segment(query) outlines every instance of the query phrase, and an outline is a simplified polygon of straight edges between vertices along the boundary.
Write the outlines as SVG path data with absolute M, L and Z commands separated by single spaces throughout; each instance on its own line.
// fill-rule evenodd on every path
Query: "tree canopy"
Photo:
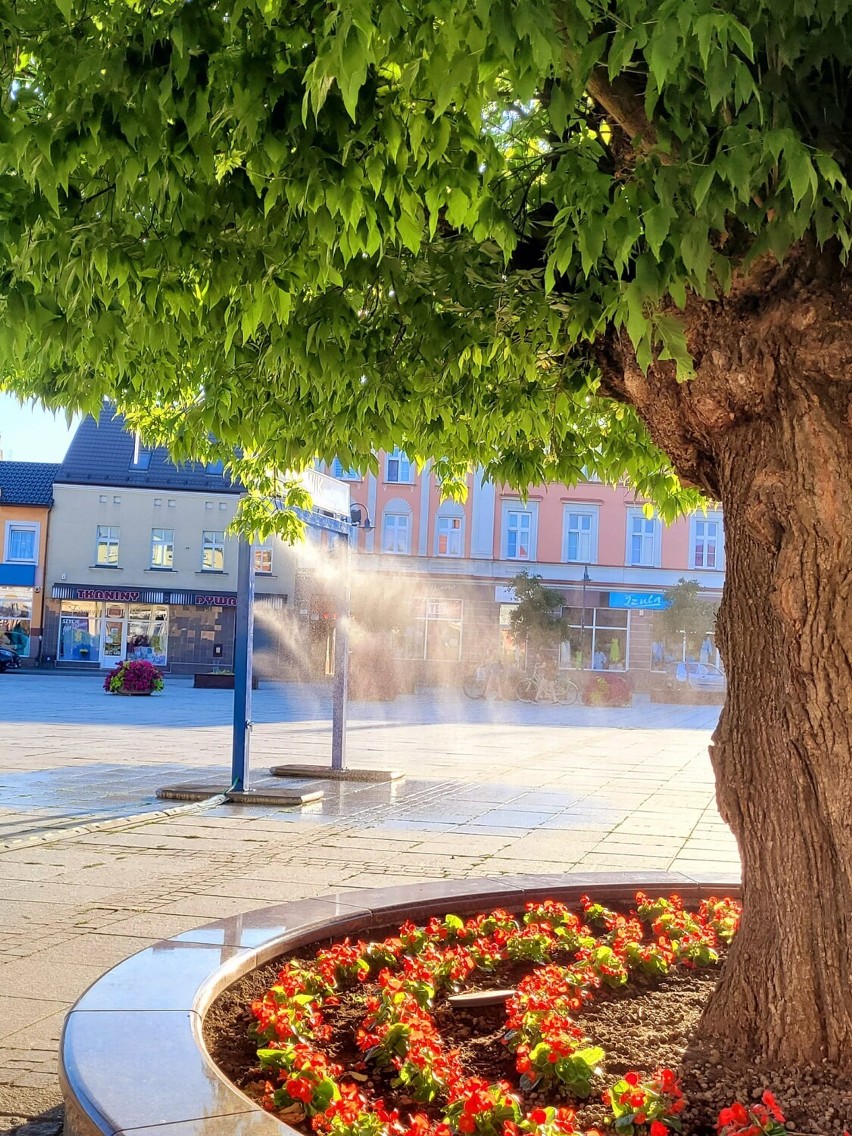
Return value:
M 739 840 L 745 901 L 744 921 L 701 1024 L 701 1036 L 794 1067 L 815 1061 L 852 1071 L 852 832 L 852 734 L 852 628 L 846 618 L 852 555 L 850 222 L 852 7 L 842 0 L 165 0 L 0 0 L 0 386 L 58 407 L 95 410 L 106 395 L 150 438 L 167 442 L 175 457 L 239 457 L 240 475 L 262 495 L 276 489 L 276 471 L 298 468 L 316 455 L 375 470 L 373 450 L 399 445 L 416 461 L 432 457 L 448 490 L 471 462 L 518 488 L 549 480 L 627 479 L 668 518 L 706 493 L 725 507 L 727 578 L 717 629 L 730 689 L 712 747 L 720 810 Z
M 627 335 L 641 367 L 668 359 L 684 379 L 694 366 L 680 315 L 693 298 L 722 295 L 767 252 L 780 257 L 806 233 L 849 249 L 848 140 L 844 129 L 852 39 L 846 5 L 829 0 L 620 0 L 616 3 L 488 0 L 345 0 L 324 2 L 157 0 L 23 0 L 4 6 L 0 135 L 0 383 L 55 406 L 94 410 L 105 394 L 181 456 L 202 452 L 212 436 L 228 457 L 238 445 L 261 469 L 298 467 L 316 454 L 368 466 L 373 449 L 401 443 L 412 456 L 445 458 L 447 474 L 472 460 L 512 484 L 578 479 L 586 468 L 611 481 L 625 475 L 669 515 L 697 499 L 684 491 L 621 392 L 602 387 L 601 343 Z

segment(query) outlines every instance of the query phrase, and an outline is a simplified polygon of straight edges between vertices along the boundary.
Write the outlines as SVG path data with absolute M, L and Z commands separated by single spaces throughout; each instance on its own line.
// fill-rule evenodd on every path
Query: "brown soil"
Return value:
M 649 1074 L 664 1065 L 681 1071 L 688 1106 L 683 1116 L 685 1136 L 711 1136 L 719 1110 L 734 1101 L 758 1100 L 766 1087 L 774 1092 L 788 1120 L 787 1130 L 812 1136 L 839 1136 L 852 1122 L 852 1088 L 829 1068 L 802 1069 L 793 1075 L 725 1061 L 719 1052 L 688 1053 L 689 1039 L 718 975 L 716 969 L 676 973 L 660 980 L 635 977 L 624 991 L 599 991 L 595 1001 L 577 1017 L 591 1039 L 606 1050 L 605 1074 L 608 1083 L 630 1068 Z M 248 1038 L 250 1002 L 273 984 L 284 959 L 279 959 L 248 975 L 222 994 L 204 1019 L 204 1040 L 214 1061 L 239 1088 L 256 1097 L 256 1083 L 264 1079 L 256 1060 L 256 1044 Z M 505 1080 L 518 1087 L 513 1057 L 503 1046 L 505 1007 L 454 1008 L 439 995 L 433 1013 L 448 1047 L 458 1049 L 470 1073 L 491 1080 Z M 324 1008 L 324 1016 L 333 1028 L 333 1037 L 324 1050 L 347 1070 L 358 1068 L 362 1058 L 353 1041 L 370 987 L 364 985 L 342 995 L 338 1006 Z M 597 1096 L 579 1104 L 551 1092 L 521 1094 L 528 1104 L 569 1104 L 577 1108 L 577 1127 L 603 1127 L 612 1116 Z M 390 1076 L 371 1072 L 368 1077 L 356 1074 L 363 1088 L 404 1112 L 430 1110 L 412 1103 L 390 1084 Z M 513 987 L 533 964 L 507 964 L 494 974 L 475 973 L 465 988 L 469 990 Z M 317 945 L 295 953 L 299 958 L 311 957 Z M 308 1125 L 295 1125 L 308 1133 Z M 375 940 L 384 934 L 370 932 Z

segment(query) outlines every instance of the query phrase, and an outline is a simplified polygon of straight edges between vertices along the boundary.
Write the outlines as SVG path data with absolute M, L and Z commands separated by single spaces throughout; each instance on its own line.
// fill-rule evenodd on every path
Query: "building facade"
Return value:
M 378 588 L 392 594 L 391 579 L 403 582 L 410 606 L 409 616 L 396 638 L 396 650 L 424 681 L 456 681 L 460 669 L 485 658 L 494 648 L 518 652 L 508 637 L 509 616 L 517 601 L 509 582 L 519 571 L 541 576 L 544 584 L 561 592 L 568 635 L 559 652 L 562 669 L 594 667 L 629 671 L 639 681 L 665 665 L 666 653 L 655 630 L 653 614 L 664 606 L 664 592 L 683 578 L 698 581 L 709 604 L 718 603 L 724 578 L 724 536 L 721 512 L 699 513 L 668 526 L 645 512 L 644 503 L 625 487 L 613 488 L 592 480 L 570 488 L 559 485 L 532 486 L 524 497 L 508 488 L 484 482 L 478 474 L 470 476 L 466 502 L 441 501 L 439 484 L 429 467 L 420 471 L 399 450 L 379 454 L 380 476 L 362 476 L 333 462 L 328 471 L 349 482 L 352 499 L 365 509 L 374 527 L 358 535 L 357 573 L 374 577 Z
M 18 653 L 24 665 L 36 665 L 42 644 L 46 553 L 53 480 L 59 468 L 57 464 L 0 461 L 0 642 L 13 647 Z
M 238 540 L 229 533 L 242 489 L 228 481 L 217 467 L 175 466 L 163 448 L 146 448 L 107 407 L 96 422 L 90 417 L 81 424 L 54 479 L 51 536 L 47 558 L 44 651 L 57 666 L 108 668 L 125 659 L 143 658 L 172 673 L 193 673 L 232 668 L 237 590 Z M 271 540 L 253 551 L 259 614 L 258 667 L 272 666 L 278 648 L 270 631 L 292 597 L 295 574 L 292 553 L 280 541 Z

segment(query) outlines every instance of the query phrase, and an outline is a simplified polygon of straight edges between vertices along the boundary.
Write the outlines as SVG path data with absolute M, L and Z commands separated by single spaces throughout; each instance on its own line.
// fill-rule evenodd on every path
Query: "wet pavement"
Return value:
M 171 680 L 165 693 L 146 699 L 121 699 L 103 693 L 96 675 L 0 675 L 0 717 L 4 737 L 0 750 L 0 843 L 107 819 L 166 809 L 155 793 L 159 786 L 217 776 L 224 785 L 229 783 L 233 695 L 229 692 L 193 690 L 189 680 Z M 391 703 L 352 703 L 348 714 L 347 765 L 373 769 L 385 766 L 404 769 L 409 778 L 396 786 L 289 779 L 287 788 L 322 788 L 326 798 L 318 805 L 305 806 L 313 818 L 338 818 L 356 809 L 359 814 L 390 809 L 398 820 L 435 822 L 435 816 L 423 815 L 424 801 L 432 796 L 443 800 L 442 817 L 447 817 L 445 791 L 464 765 L 490 779 L 498 770 L 511 779 L 537 776 L 529 761 L 551 751 L 547 762 L 548 799 L 553 817 L 595 793 L 596 807 L 618 812 L 618 802 L 609 802 L 600 777 L 573 778 L 574 790 L 558 789 L 560 753 L 595 763 L 604 750 L 610 761 L 612 729 L 633 740 L 617 747 L 629 764 L 630 749 L 642 748 L 648 731 L 666 730 L 671 755 L 694 751 L 690 741 L 699 733 L 701 752 L 718 713 L 718 708 L 662 706 L 643 701 L 626 710 L 474 701 L 447 690 L 402 697 Z M 254 693 L 252 751 L 255 782 L 273 764 L 287 762 L 330 765 L 330 687 L 271 684 Z M 497 823 L 496 813 L 525 813 L 525 794 L 513 783 L 503 787 L 504 800 L 484 801 L 479 780 L 469 798 L 454 796 L 452 817 L 481 827 Z

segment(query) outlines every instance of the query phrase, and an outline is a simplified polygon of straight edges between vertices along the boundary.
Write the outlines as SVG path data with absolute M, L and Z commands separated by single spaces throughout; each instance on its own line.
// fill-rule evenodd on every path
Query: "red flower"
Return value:
M 669 1132 L 667 1126 L 658 1120 L 652 1120 L 650 1128 L 650 1136 L 669 1136 Z
M 762 1100 L 773 1116 L 779 1123 L 785 1123 L 785 1116 L 781 1111 L 773 1094 L 769 1090 L 765 1090 L 762 1096 Z

